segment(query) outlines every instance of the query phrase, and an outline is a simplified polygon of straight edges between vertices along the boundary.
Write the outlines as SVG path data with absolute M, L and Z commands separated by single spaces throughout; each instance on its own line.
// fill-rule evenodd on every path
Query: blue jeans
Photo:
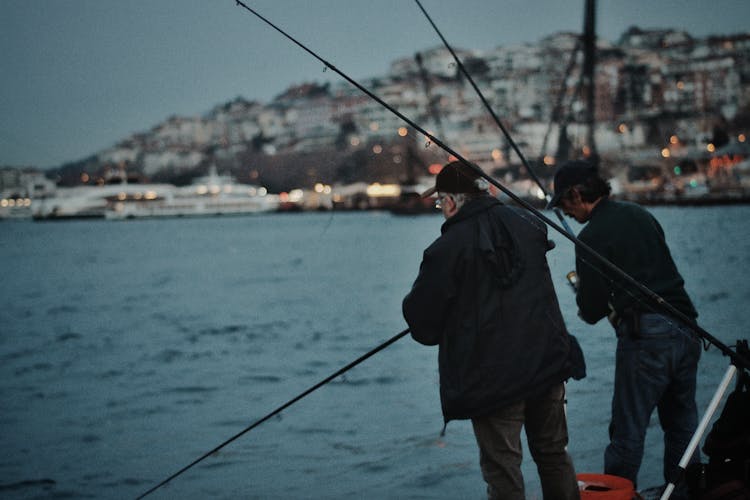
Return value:
M 696 334 L 686 326 L 671 318 L 660 314 L 648 313 L 639 315 L 640 329 L 633 335 L 625 321 L 617 328 L 618 342 L 616 357 L 615 379 L 610 428 L 610 443 L 605 452 L 605 473 L 625 477 L 637 484 L 637 476 L 642 460 L 646 430 L 653 410 L 657 409 L 660 423 L 664 433 L 664 475 L 666 482 L 678 482 L 678 464 L 697 427 L 698 415 L 695 401 L 697 364 L 701 353 L 701 343 Z M 677 498 L 686 491 L 683 485 L 675 491 Z M 691 459 L 691 463 L 700 460 L 697 450 Z

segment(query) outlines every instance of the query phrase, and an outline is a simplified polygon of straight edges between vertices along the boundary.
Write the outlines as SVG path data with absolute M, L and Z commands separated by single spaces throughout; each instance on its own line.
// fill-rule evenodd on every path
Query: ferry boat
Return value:
M 113 199 L 121 198 L 144 199 L 155 199 L 173 190 L 174 186 L 167 184 L 131 184 L 126 181 L 115 184 L 107 184 L 100 186 L 81 186 L 56 189 L 53 195 L 34 198 L 31 204 L 31 215 L 36 220 L 50 220 L 92 218 L 105 218 L 105 212 Z
M 211 167 L 208 175 L 196 179 L 190 186 L 165 189 L 146 195 L 142 193 L 130 194 L 122 192 L 107 198 L 107 204 L 104 213 L 105 218 L 115 220 L 143 218 L 213 216 L 222 215 L 245 215 L 279 210 L 280 202 L 279 196 L 268 193 L 266 187 L 238 184 L 233 177 L 217 174 L 215 167 Z

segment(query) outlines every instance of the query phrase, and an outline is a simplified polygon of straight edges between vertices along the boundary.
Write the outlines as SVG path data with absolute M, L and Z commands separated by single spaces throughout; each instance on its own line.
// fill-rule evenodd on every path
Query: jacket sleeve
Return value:
M 435 345 L 439 344 L 444 331 L 446 318 L 455 294 L 454 276 L 455 264 L 445 248 L 433 243 L 424 253 L 418 276 L 415 281 L 410 292 L 403 300 L 402 309 L 404 317 L 410 328 L 412 337 L 419 343 L 427 345 Z
M 606 276 L 596 258 L 585 255 L 585 250 L 577 249 L 576 264 L 576 269 L 579 279 L 579 285 L 576 297 L 576 301 L 579 308 L 579 316 L 586 322 L 590 324 L 596 323 L 610 313 L 610 281 Z M 603 249 L 597 247 L 590 242 L 585 242 L 594 250 L 603 255 Z

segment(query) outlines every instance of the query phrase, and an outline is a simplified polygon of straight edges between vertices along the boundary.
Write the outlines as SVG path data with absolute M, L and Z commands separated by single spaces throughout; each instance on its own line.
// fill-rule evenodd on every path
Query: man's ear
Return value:
M 577 203 L 581 202 L 583 201 L 581 197 L 581 195 L 578 189 L 574 187 L 572 187 L 569 192 L 569 198 L 572 202 Z
M 454 215 L 457 212 L 456 207 L 456 202 L 454 196 L 451 194 L 447 194 L 444 199 L 444 203 L 446 208 L 446 213 L 450 216 Z

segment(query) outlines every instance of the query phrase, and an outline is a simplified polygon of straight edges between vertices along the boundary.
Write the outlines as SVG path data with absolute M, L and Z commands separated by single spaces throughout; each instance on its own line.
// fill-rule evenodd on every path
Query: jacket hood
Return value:
M 497 285 L 504 289 L 509 287 L 518 281 L 523 273 L 524 261 L 519 244 L 512 232 L 510 232 L 502 221 L 496 219 L 493 223 L 489 222 L 491 209 L 498 205 L 504 205 L 494 197 L 488 195 L 472 200 L 466 204 L 452 217 L 443 224 L 441 230 L 444 234 L 452 225 L 476 218 L 479 222 L 475 224 L 476 248 L 479 254 L 485 261 Z

